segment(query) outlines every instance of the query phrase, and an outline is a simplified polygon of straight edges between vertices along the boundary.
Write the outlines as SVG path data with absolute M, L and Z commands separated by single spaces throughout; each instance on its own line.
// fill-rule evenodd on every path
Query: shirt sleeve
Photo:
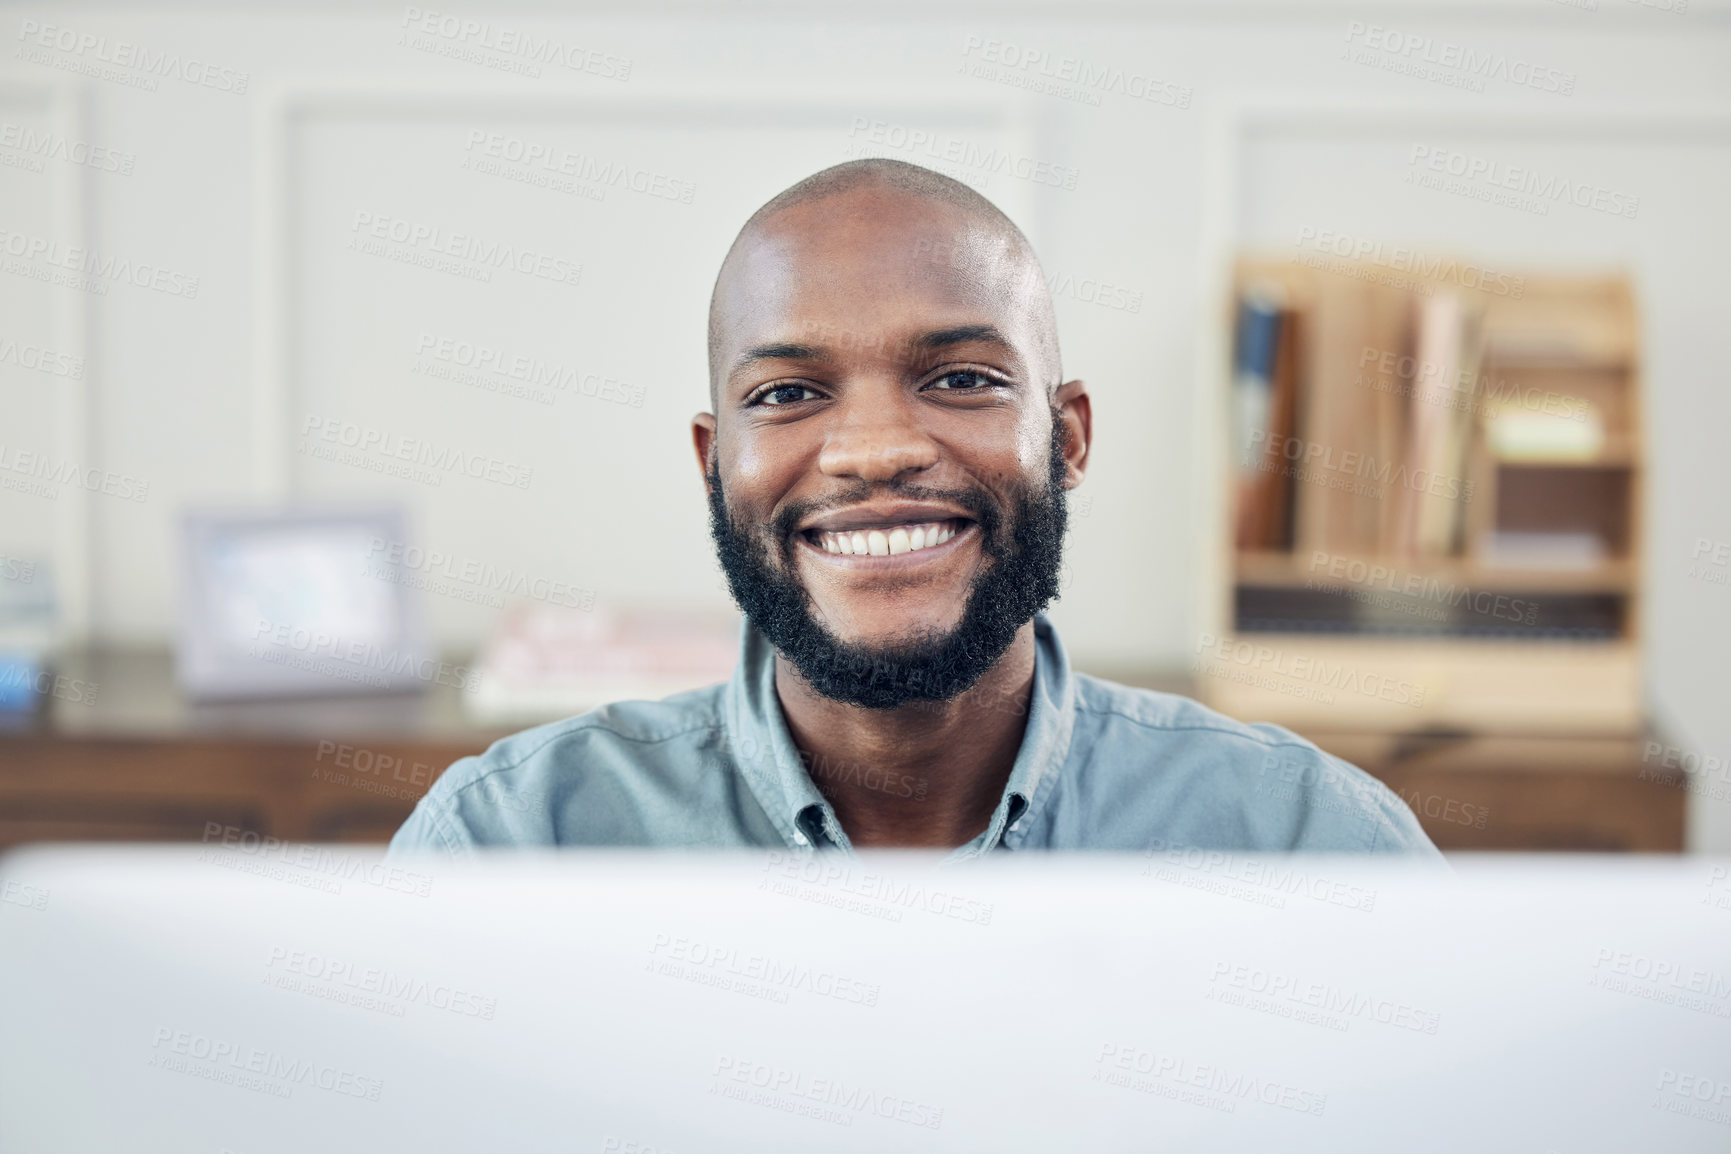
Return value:
M 472 854 L 477 844 L 470 830 L 441 791 L 434 791 L 423 797 L 389 843 L 387 859 L 436 853 L 457 857 Z
M 1366 852 L 1407 854 L 1440 860 L 1441 854 L 1405 802 L 1383 783 L 1361 769 L 1334 755 L 1318 750 L 1317 756 L 1357 783 L 1354 793 L 1370 826 L 1369 844 L 1365 846 Z

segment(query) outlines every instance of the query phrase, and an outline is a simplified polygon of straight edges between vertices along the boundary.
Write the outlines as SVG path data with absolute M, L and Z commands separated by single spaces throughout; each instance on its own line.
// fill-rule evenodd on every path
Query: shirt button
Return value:
M 797 833 L 794 836 L 795 843 L 799 845 L 805 845 L 809 842 L 805 835 Z

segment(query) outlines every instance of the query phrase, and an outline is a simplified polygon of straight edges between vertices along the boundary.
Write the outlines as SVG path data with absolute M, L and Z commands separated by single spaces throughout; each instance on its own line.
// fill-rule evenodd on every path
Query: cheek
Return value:
M 798 455 L 791 445 L 777 445 L 773 436 L 764 436 L 761 432 L 726 438 L 718 462 L 726 490 L 736 501 L 753 510 L 768 510 L 790 487 L 799 470 Z
M 1052 430 L 1049 415 L 1031 412 L 1018 424 L 1016 439 L 1017 464 L 1023 475 L 1046 477 L 1051 449 Z

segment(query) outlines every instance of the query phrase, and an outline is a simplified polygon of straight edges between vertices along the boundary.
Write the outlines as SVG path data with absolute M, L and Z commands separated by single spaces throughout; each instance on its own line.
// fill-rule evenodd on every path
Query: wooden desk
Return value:
M 50 700 L 50 709 L 27 727 L 0 734 L 0 847 L 36 840 L 201 840 L 211 823 L 289 840 L 380 842 L 387 840 L 435 778 L 457 758 L 480 752 L 508 731 L 475 726 L 463 713 L 455 690 L 437 685 L 424 694 L 192 706 L 174 689 L 171 658 L 163 651 L 107 651 L 70 655 L 59 671 L 98 685 L 93 704 Z M 1515 849 L 1677 852 L 1683 847 L 1685 793 L 1680 776 L 1642 777 L 1642 738 L 1579 739 L 1312 732 L 1305 736 L 1384 780 L 1407 800 L 1432 838 L 1444 849 Z M 1101 675 L 1159 690 L 1188 693 L 1185 678 L 1119 669 Z
M 1645 734 L 1602 739 L 1454 734 L 1404 735 L 1314 732 L 1305 735 L 1328 751 L 1366 769 L 1403 797 L 1440 849 L 1578 851 L 1681 852 L 1684 846 L 1686 795 L 1682 775 L 1642 763 Z
M 201 840 L 210 822 L 289 840 L 380 842 L 388 839 L 437 776 L 457 758 L 480 752 L 506 732 L 475 726 L 464 716 L 455 689 L 437 685 L 420 694 L 195 705 L 182 700 L 173 682 L 171 657 L 166 651 L 105 651 L 69 655 L 57 671 L 98 686 L 92 704 L 47 699 L 49 708 L 27 726 L 0 733 L 0 846 L 40 840 Z

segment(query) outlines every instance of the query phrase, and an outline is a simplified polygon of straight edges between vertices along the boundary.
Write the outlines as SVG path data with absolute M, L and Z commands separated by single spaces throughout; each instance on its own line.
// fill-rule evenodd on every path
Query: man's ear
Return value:
M 709 474 L 713 471 L 713 458 L 716 427 L 716 417 L 708 412 L 701 412 L 692 419 L 692 436 L 700 473 L 704 477 L 707 490 Z
M 1053 395 L 1052 404 L 1067 429 L 1064 453 L 1068 466 L 1064 487 L 1071 490 L 1080 484 L 1085 474 L 1091 445 L 1091 402 L 1084 382 L 1078 378 L 1062 384 Z

